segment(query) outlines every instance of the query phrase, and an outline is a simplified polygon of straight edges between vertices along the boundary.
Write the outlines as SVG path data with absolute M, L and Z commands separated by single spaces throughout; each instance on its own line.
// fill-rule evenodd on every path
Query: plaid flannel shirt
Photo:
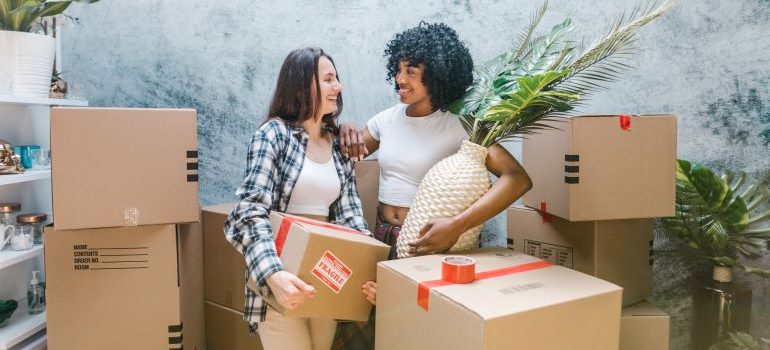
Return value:
M 247 267 L 246 276 L 253 278 L 259 288 L 258 292 L 245 287 L 246 300 L 244 314 L 244 320 L 248 322 L 252 333 L 256 331 L 257 322 L 263 322 L 266 316 L 267 306 L 260 296 L 270 293 L 266 283 L 267 276 L 284 269 L 277 254 L 269 218 L 270 210 L 285 212 L 304 162 L 308 138 L 307 132 L 300 126 L 294 126 L 277 119 L 272 119 L 260 127 L 252 138 L 247 156 L 247 167 L 244 181 L 235 193 L 239 201 L 224 224 L 225 237 L 245 258 Z M 362 212 L 360 199 L 356 188 L 353 162 L 341 154 L 337 138 L 333 142 L 333 157 L 341 185 L 341 194 L 331 206 L 329 217 L 330 222 L 342 225 L 364 232 L 368 231 Z

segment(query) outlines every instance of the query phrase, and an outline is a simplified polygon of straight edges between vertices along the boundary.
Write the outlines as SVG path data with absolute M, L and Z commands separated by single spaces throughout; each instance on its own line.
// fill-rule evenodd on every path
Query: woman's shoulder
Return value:
M 291 126 L 283 120 L 279 118 L 271 118 L 262 124 L 261 124 L 255 133 L 259 136 L 268 137 L 282 137 L 291 133 Z
M 372 119 L 381 120 L 385 121 L 386 120 L 390 120 L 401 117 L 402 115 L 405 116 L 405 110 L 407 105 L 400 103 L 395 105 L 380 112 L 375 115 Z

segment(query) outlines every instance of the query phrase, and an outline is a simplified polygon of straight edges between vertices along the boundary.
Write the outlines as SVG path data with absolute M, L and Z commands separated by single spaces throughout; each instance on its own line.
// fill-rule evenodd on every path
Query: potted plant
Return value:
M 34 24 L 44 17 L 58 15 L 68 8 L 72 2 L 89 3 L 97 2 L 99 0 L 83 0 L 61 1 L 37 0 L 0 0 L 0 81 L 10 81 L 10 84 L 0 84 L 0 87 L 10 88 L 10 91 L 0 91 L 0 94 L 11 94 L 21 96 L 48 97 L 55 56 L 55 38 L 31 32 Z
M 740 331 L 748 333 L 750 324 L 752 290 L 733 281 L 733 270 L 737 269 L 762 278 L 770 278 L 770 269 L 750 266 L 738 260 L 749 261 L 762 257 L 770 244 L 770 192 L 765 182 L 755 180 L 743 173 L 726 172 L 718 175 L 706 166 L 678 160 L 676 187 L 676 216 L 661 219 L 666 233 L 677 246 L 680 255 L 692 258 L 697 262 L 710 264 L 712 276 L 695 288 L 693 296 L 693 329 L 692 336 L 693 348 L 706 350 L 720 338 L 728 337 L 728 332 Z
M 547 8 L 547 2 L 539 8 L 529 25 L 520 35 L 516 46 L 475 69 L 473 83 L 462 97 L 447 108 L 459 117 L 471 140 L 463 143 L 459 152 L 439 162 L 426 173 L 418 189 L 397 241 L 396 248 L 399 258 L 411 256 L 408 244 L 418 238 L 420 231 L 430 219 L 449 217 L 459 214 L 487 192 L 490 186 L 489 174 L 485 166 L 488 146 L 536 132 L 547 127 L 543 122 L 549 118 L 569 115 L 571 110 L 582 103 L 587 95 L 602 89 L 609 83 L 620 79 L 624 70 L 630 68 L 627 58 L 634 52 L 632 47 L 636 30 L 662 15 L 677 4 L 679 0 L 668 0 L 656 9 L 655 2 L 645 2 L 628 15 L 622 15 L 608 27 L 608 32 L 592 44 L 578 44 L 567 36 L 574 29 L 569 18 L 554 26 L 548 34 L 536 35 L 535 31 Z M 480 227 L 474 227 L 460 236 L 450 252 L 467 250 L 478 246 Z

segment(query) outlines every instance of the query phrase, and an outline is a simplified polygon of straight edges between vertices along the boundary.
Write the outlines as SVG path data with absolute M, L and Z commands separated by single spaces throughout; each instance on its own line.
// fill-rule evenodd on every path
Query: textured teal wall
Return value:
M 76 94 L 85 97 L 95 106 L 193 107 L 199 111 L 199 134 L 201 158 L 201 200 L 204 205 L 231 200 L 242 175 L 247 141 L 266 112 L 279 66 L 289 50 L 309 45 L 322 47 L 334 57 L 345 88 L 343 120 L 353 120 L 361 124 L 377 112 L 398 101 L 386 82 L 382 50 L 394 33 L 415 25 L 421 20 L 445 22 L 454 27 L 467 42 L 475 60 L 480 62 L 507 48 L 540 1 L 400 0 L 367 1 L 337 0 L 302 1 L 106 0 L 89 6 L 73 5 L 70 14 L 80 18 L 80 23 L 63 34 L 63 69 Z M 635 62 L 638 69 L 629 73 L 626 81 L 594 96 L 585 113 L 639 113 L 672 112 L 679 116 L 679 157 L 761 172 L 770 166 L 770 0 L 685 0 L 679 9 L 640 32 Z M 656 285 L 654 301 L 673 315 L 672 349 L 686 349 L 689 318 L 687 287 L 690 280 L 682 265 L 662 258 L 655 263 Z M 547 28 L 569 15 L 577 27 L 575 37 L 598 35 L 612 18 L 634 6 L 636 1 L 554 0 L 541 28 Z M 767 283 L 751 281 L 755 294 L 754 335 L 770 333 L 770 295 Z M 489 244 L 503 243 L 504 217 L 499 217 L 487 226 L 485 241 Z M 511 148 L 517 154 L 518 144 Z

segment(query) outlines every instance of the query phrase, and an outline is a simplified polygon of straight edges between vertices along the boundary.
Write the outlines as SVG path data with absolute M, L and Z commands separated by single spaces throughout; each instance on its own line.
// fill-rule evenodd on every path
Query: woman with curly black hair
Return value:
M 395 35 L 386 47 L 388 81 L 393 83 L 401 103 L 375 115 L 362 131 L 348 123 L 341 125 L 340 138 L 343 149 L 355 160 L 377 150 L 380 169 L 377 224 L 373 232 L 375 237 L 392 246 L 390 258 L 395 258 L 395 244 L 420 182 L 429 169 L 439 161 L 457 152 L 463 141 L 469 138 L 458 117 L 445 109 L 448 105 L 462 96 L 473 80 L 473 62 L 468 49 L 451 27 L 440 23 L 432 24 L 421 22 L 418 26 Z M 449 218 L 434 218 L 421 230 L 419 239 L 409 245 L 415 254 L 429 254 L 445 252 L 454 244 L 462 233 L 485 222 L 504 210 L 531 188 L 531 182 L 525 171 L 512 155 L 498 144 L 489 148 L 486 164 L 488 170 L 499 178 L 485 195 L 459 215 Z M 373 347 L 373 326 L 371 320 L 368 327 L 359 324 L 357 329 L 349 324 L 339 327 L 334 349 L 364 349 Z M 362 285 L 362 291 L 372 304 L 376 302 L 376 282 L 370 281 Z

